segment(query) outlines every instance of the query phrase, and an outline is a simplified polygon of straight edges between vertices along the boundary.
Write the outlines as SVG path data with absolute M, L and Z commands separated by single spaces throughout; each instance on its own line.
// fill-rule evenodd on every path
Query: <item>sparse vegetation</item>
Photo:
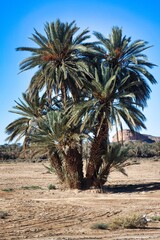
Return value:
M 31 185 L 33 186 L 22 186 L 21 188 L 24 190 L 34 190 L 43 189 L 39 186 Z
M 135 214 L 130 216 L 124 217 L 120 217 L 116 218 L 111 222 L 109 224 L 109 229 L 115 230 L 118 229 L 125 228 L 129 229 L 144 228 L 146 227 L 148 223 L 145 217 L 142 216 L 137 214 Z
M 9 214 L 5 211 L 0 211 L 0 219 L 5 219 Z
M 3 144 L 5 145 L 0 145 L 0 160 L 3 161 L 10 160 L 14 160 L 20 157 L 20 156 L 22 149 L 21 145 L 19 144 Z
M 11 192 L 15 190 L 12 188 L 4 188 L 6 189 L 2 189 L 2 191 L 9 192 Z
M 152 216 L 151 219 L 153 221 L 160 221 L 160 215 L 156 216 Z
M 107 230 L 108 229 L 108 225 L 104 223 L 96 223 L 92 225 L 91 228 L 92 229 L 96 229 Z
M 56 186 L 52 184 L 49 184 L 48 187 L 49 190 L 55 190 L 56 188 Z
M 116 218 L 112 221 L 108 223 L 96 223 L 91 226 L 91 229 L 100 229 L 104 230 L 108 229 L 112 230 L 123 229 L 131 229 L 144 228 L 146 227 L 148 222 L 147 221 L 146 217 L 134 214 L 126 217 L 120 217 Z
M 145 142 L 137 141 L 132 141 L 130 142 L 125 144 L 128 148 L 128 157 L 147 158 L 155 157 L 159 157 L 160 155 L 160 142 L 149 143 Z
M 25 235 L 30 239 L 36 239 L 38 235 L 42 238 L 53 238 L 54 233 L 60 233 L 57 237 L 66 239 L 70 238 L 87 239 L 115 239 L 125 237 L 129 239 L 136 238 L 148 238 L 158 239 L 160 225 L 160 221 L 152 220 L 152 216 L 160 216 L 159 207 L 159 187 L 158 183 L 159 179 L 159 170 L 160 162 L 154 162 L 149 160 L 145 160 L 139 165 L 133 165 L 129 166 L 129 172 L 132 177 L 131 179 L 122 176 L 116 172 L 112 173 L 109 179 L 109 186 L 105 185 L 103 193 L 98 189 L 93 189 L 84 191 L 72 190 L 66 190 L 57 183 L 57 177 L 50 174 L 44 174 L 45 170 L 44 166 L 40 163 L 33 164 L 24 162 L 19 164 L 15 163 L 9 164 L 1 163 L 0 166 L 1 189 L 9 187 L 13 187 L 16 191 L 9 193 L 0 191 L 0 195 L 1 201 L 0 210 L 10 214 L 4 219 L 0 219 L 1 228 L 0 235 L 0 239 L 9 239 L 12 237 L 16 239 L 23 239 Z M 145 214 L 148 221 L 146 228 L 130 229 L 122 229 L 121 225 L 117 230 L 111 230 L 110 225 L 115 219 L 125 217 L 132 216 L 135 212 L 138 215 Z M 43 190 L 22 190 L 21 186 L 33 186 L 31 185 L 43 187 Z M 104 224 L 108 227 L 106 230 L 100 229 L 90 229 L 97 223 L 105 228 Z M 47 187 L 50 184 L 56 185 L 57 189 L 49 191 Z M 49 166 L 49 162 L 45 165 Z M 21 225 L 23 228 L 19 229 Z M 123 179 L 121 183 L 120 179 Z

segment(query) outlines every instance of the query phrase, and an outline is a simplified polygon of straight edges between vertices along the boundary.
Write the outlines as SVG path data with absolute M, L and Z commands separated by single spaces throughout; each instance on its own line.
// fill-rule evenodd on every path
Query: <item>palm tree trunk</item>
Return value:
M 97 180 L 98 174 L 99 169 L 102 163 L 102 157 L 104 153 L 107 146 L 108 140 L 108 123 L 107 118 L 106 118 L 101 127 L 99 132 L 98 137 L 95 133 L 95 137 L 92 143 L 91 148 L 89 163 L 88 162 L 86 177 L 90 183 L 91 186 L 97 186 L 98 184 Z M 96 134 L 98 130 L 98 128 L 97 127 Z
M 67 91 L 66 87 L 64 83 L 62 83 L 61 86 L 62 102 L 64 107 L 66 106 L 67 96 Z
M 63 183 L 65 179 L 63 169 L 62 162 L 58 154 L 58 153 L 54 153 L 49 154 L 50 156 L 50 162 L 52 167 L 54 168 L 57 175 L 61 183 Z
M 74 189 L 82 189 L 83 187 L 83 166 L 82 155 L 78 150 L 77 148 L 69 148 L 66 154 L 65 155 L 65 168 L 66 178 L 66 182 L 69 188 Z

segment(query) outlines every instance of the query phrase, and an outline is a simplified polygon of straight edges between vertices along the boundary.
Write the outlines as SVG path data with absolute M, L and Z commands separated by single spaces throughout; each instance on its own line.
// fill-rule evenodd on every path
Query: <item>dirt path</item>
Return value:
M 62 190 L 57 180 L 56 176 L 49 174 L 41 163 L 0 163 L 0 240 L 18 240 L 27 239 L 34 240 L 38 239 L 43 240 L 65 240 L 84 239 L 82 240 L 103 239 L 125 240 L 134 239 L 160 239 L 160 222 L 149 222 L 147 229 L 138 229 L 134 230 L 130 229 L 118 230 L 98 230 L 90 228 L 96 223 L 107 223 L 118 217 L 133 215 L 135 212 L 142 215 L 146 214 L 149 219 L 153 216 L 160 216 L 160 161 L 144 160 L 139 164 L 127 167 L 128 178 L 114 171 L 110 176 L 108 185 L 103 193 L 96 190 L 78 191 Z M 56 190 L 48 190 L 49 183 L 56 185 Z M 9 214 L 3 218 L 2 213 Z M 34 186 L 38 186 L 36 190 Z

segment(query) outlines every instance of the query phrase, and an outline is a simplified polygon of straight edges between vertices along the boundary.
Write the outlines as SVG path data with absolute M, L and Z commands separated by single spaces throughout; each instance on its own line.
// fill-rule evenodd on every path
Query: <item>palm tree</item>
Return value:
M 32 133 L 29 135 L 31 140 L 30 145 L 30 147 L 32 151 L 32 156 L 41 156 L 46 155 L 49 157 L 51 165 L 54 169 L 61 183 L 62 183 L 66 180 L 65 179 L 63 171 L 63 162 L 62 149 L 63 145 L 60 140 L 64 131 L 65 125 L 63 120 L 62 120 L 60 112 L 56 111 L 50 111 L 40 119 L 33 134 Z
M 144 123 L 145 117 L 139 109 L 135 101 L 135 97 L 133 93 L 130 93 L 130 86 L 134 83 L 130 83 L 128 76 L 120 81 L 119 82 L 117 77 L 119 69 L 116 74 L 108 67 L 101 63 L 101 69 L 100 73 L 96 68 L 95 70 L 94 79 L 92 82 L 87 83 L 88 90 L 92 92 L 92 97 L 84 102 L 84 101 L 77 104 L 70 109 L 71 115 L 68 124 L 72 123 L 77 124 L 83 119 L 83 123 L 81 126 L 81 131 L 88 129 L 87 131 L 92 133 L 94 137 L 93 138 L 91 146 L 90 157 L 87 169 L 86 177 L 89 179 L 91 185 L 97 185 L 97 176 L 102 163 L 102 157 L 105 153 L 107 146 L 109 142 L 109 130 L 118 119 L 120 124 L 123 119 L 133 132 L 137 128 L 145 127 Z
M 146 68 L 151 68 L 155 66 L 155 64 L 150 63 L 147 58 L 147 57 L 143 52 L 149 48 L 148 43 L 142 40 L 137 40 L 131 43 L 131 37 L 127 37 L 122 35 L 122 29 L 118 27 L 113 27 L 111 33 L 108 38 L 98 32 L 93 32 L 100 42 L 100 44 L 95 47 L 105 64 L 115 71 L 120 68 L 119 75 L 118 77 L 120 82 L 123 77 L 129 76 L 129 82 L 137 84 L 132 84 L 129 91 L 135 94 L 137 104 L 142 104 L 145 108 L 147 100 L 150 96 L 151 88 L 150 90 L 149 84 L 155 84 L 156 82 L 154 77 Z M 139 87 L 139 82 L 141 83 L 141 87 Z
M 111 153 L 109 146 L 109 131 L 114 124 L 122 127 L 122 121 L 123 119 L 132 131 L 145 127 L 144 123 L 145 117 L 140 110 L 145 107 L 151 91 L 149 84 L 153 84 L 157 82 L 147 69 L 155 65 L 147 61 L 143 53 L 148 47 L 146 42 L 139 40 L 132 43 L 130 38 L 122 35 L 122 30 L 117 27 L 113 28 L 109 38 L 105 38 L 101 33 L 94 32 L 99 41 L 98 43 L 87 43 L 86 41 L 89 37 L 87 29 L 78 34 L 79 28 L 76 26 L 74 21 L 69 24 L 58 21 L 45 24 L 45 36 L 36 31 L 36 29 L 31 39 L 36 43 L 37 47 L 21 47 L 16 50 L 32 52 L 31 56 L 23 60 L 20 64 L 20 70 L 25 71 L 35 67 L 39 67 L 37 71 L 33 76 L 24 98 L 27 103 L 20 101 L 13 112 L 24 116 L 7 126 L 7 131 L 10 135 L 8 139 L 12 141 L 17 135 L 20 139 L 24 135 L 26 143 L 33 149 L 35 155 L 40 154 L 47 154 L 61 182 L 65 183 L 71 188 L 82 188 L 85 186 L 101 186 L 107 179 L 110 169 L 113 164 L 112 157 L 107 157 L 109 162 L 105 161 L 107 154 Z M 91 136 L 91 147 L 89 160 L 85 178 L 83 172 L 82 150 L 83 136 L 86 140 L 86 135 Z M 44 92 L 45 94 L 43 100 L 39 102 L 38 94 Z M 119 150 L 116 150 L 117 158 L 119 155 Z M 119 161 L 123 162 L 120 156 Z
M 23 102 L 20 98 L 18 103 L 16 100 L 15 102 L 17 105 L 13 107 L 14 110 L 9 111 L 11 112 L 22 116 L 9 124 L 6 128 L 6 132 L 9 136 L 6 140 L 10 142 L 14 140 L 18 141 L 24 137 L 23 148 L 24 152 L 29 142 L 29 139 L 28 134 L 32 132 L 33 128 L 36 123 L 37 119 L 41 117 L 43 113 L 43 111 L 45 107 L 46 98 L 45 94 L 40 98 L 38 95 L 38 91 L 34 97 L 35 98 L 30 98 L 29 94 L 24 93 L 22 94 L 23 100 Z
M 76 25 L 74 21 L 69 24 L 67 23 L 63 23 L 58 19 L 56 22 L 46 23 L 44 28 L 46 35 L 46 37 L 35 30 L 35 34 L 33 34 L 31 39 L 37 44 L 38 48 L 24 47 L 20 47 L 16 49 L 19 51 L 28 51 L 32 53 L 32 56 L 25 59 L 20 63 L 20 70 L 23 71 L 36 67 L 39 68 L 32 78 L 30 84 L 28 88 L 28 92 L 33 96 L 35 89 L 41 90 L 45 87 L 46 92 L 49 100 L 51 102 L 52 91 L 56 94 L 61 93 L 64 106 L 66 103 L 67 97 L 70 92 L 74 100 L 77 100 L 78 96 L 83 85 L 83 76 L 87 73 L 86 69 L 84 53 L 88 51 L 91 44 L 85 42 L 90 36 L 88 35 L 89 31 L 87 29 L 78 34 L 77 33 L 79 29 Z
M 82 155 L 80 151 L 80 147 L 78 147 L 79 142 L 83 135 L 79 133 L 78 127 L 73 129 L 67 127 L 67 122 L 68 120 L 66 115 L 63 114 L 62 111 L 57 110 L 55 111 L 51 111 L 46 114 L 48 115 L 43 116 L 39 122 L 34 133 L 30 134 L 31 142 L 31 148 L 33 152 L 33 155 L 40 155 L 47 154 L 50 160 L 52 166 L 55 170 L 58 176 L 60 181 L 65 184 L 71 188 L 78 188 L 78 189 L 82 188 L 83 182 L 83 168 Z

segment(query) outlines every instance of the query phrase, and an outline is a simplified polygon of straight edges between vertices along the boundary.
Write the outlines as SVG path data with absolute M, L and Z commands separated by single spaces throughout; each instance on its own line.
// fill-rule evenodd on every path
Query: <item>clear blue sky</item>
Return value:
M 25 91 L 31 78 L 33 71 L 30 71 L 19 74 L 19 62 L 23 60 L 27 55 L 25 52 L 16 52 L 14 48 L 22 46 L 33 46 L 32 41 L 28 39 L 33 32 L 33 28 L 36 28 L 39 32 L 43 32 L 44 23 L 54 21 L 59 17 L 61 21 L 68 22 L 75 20 L 77 24 L 82 30 L 88 27 L 91 32 L 98 31 L 107 36 L 110 33 L 113 26 L 117 26 L 122 27 L 124 35 L 131 36 L 133 41 L 139 39 L 148 41 L 150 45 L 154 45 L 153 47 L 145 52 L 151 62 L 156 64 L 159 66 L 150 71 L 157 80 L 158 84 L 152 87 L 152 92 L 150 100 L 148 102 L 148 107 L 143 111 L 147 118 L 146 125 L 148 129 L 141 132 L 143 133 L 160 136 L 160 51 L 160 0 L 136 0 L 132 1 L 120 0 L 83 0 L 79 1 L 71 0 L 7 0 L 1 1 L 0 18 L 0 72 L 0 144 L 4 144 L 7 136 L 5 133 L 5 128 L 11 121 L 15 120 L 18 116 L 8 112 L 15 105 L 14 100 L 18 100 L 19 96 L 21 99 L 21 93 Z

